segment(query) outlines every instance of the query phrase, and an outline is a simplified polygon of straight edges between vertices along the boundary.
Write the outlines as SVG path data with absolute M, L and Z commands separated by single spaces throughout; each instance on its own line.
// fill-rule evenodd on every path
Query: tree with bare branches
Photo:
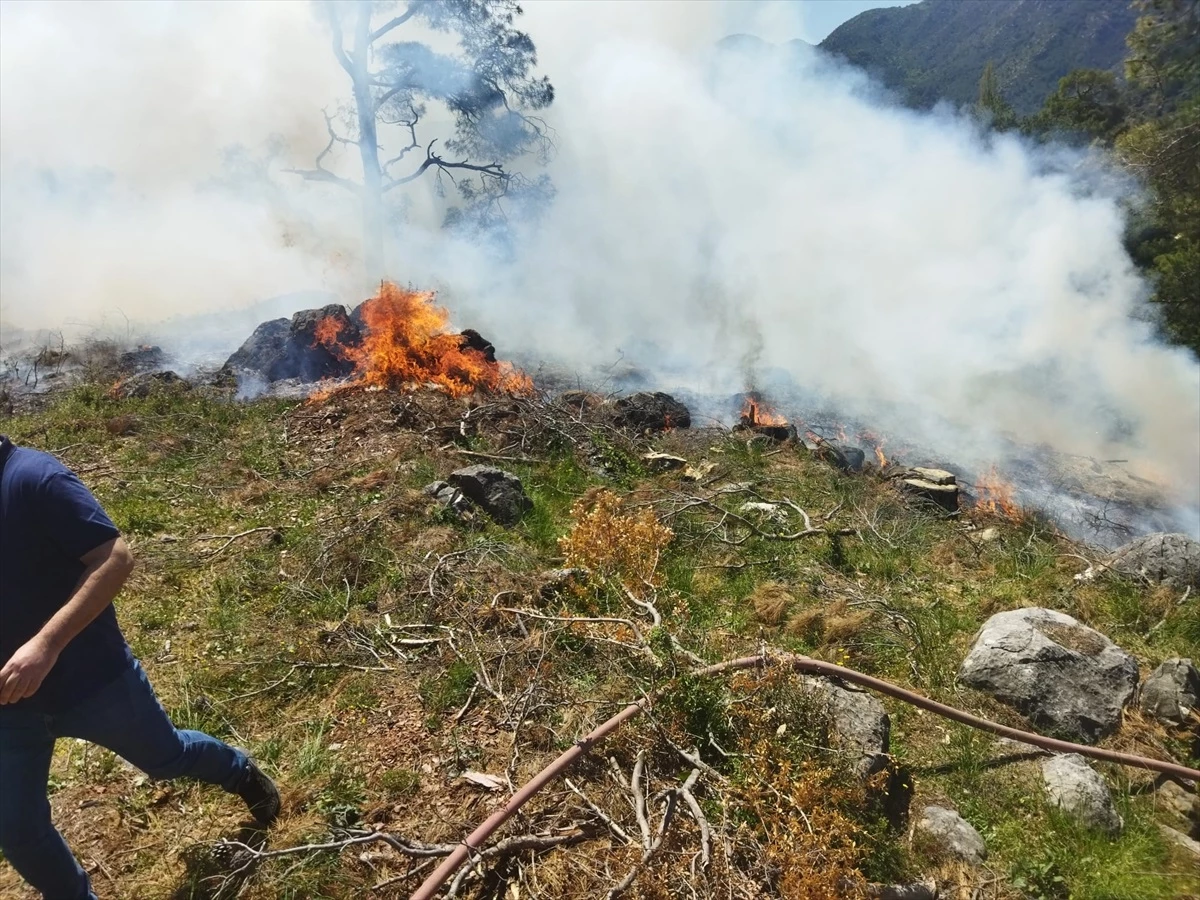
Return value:
M 329 139 L 312 168 L 287 170 L 307 180 L 337 185 L 361 198 L 366 276 L 371 282 L 387 275 L 384 257 L 385 214 L 388 194 L 433 172 L 441 191 L 448 180 L 464 201 L 477 207 L 494 205 L 514 188 L 530 184 L 505 164 L 524 153 L 545 157 L 551 148 L 547 126 L 536 114 L 553 102 L 554 90 L 548 78 L 535 76 L 536 48 L 528 34 L 513 27 L 522 10 L 514 0 L 409 0 L 406 6 L 387 0 L 324 1 L 321 8 L 330 29 L 333 54 L 352 82 L 353 102 L 324 115 Z M 337 146 L 357 146 L 361 163 L 361 182 L 337 174 L 325 164 Z M 453 42 L 453 49 L 445 53 L 433 48 Z

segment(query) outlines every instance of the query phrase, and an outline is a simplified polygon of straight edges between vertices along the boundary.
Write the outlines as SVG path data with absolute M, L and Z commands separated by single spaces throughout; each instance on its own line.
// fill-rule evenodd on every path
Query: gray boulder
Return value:
M 1139 704 L 1142 711 L 1169 725 L 1181 725 L 1187 720 L 1200 699 L 1200 673 L 1189 659 L 1173 658 L 1165 661 L 1150 674 L 1142 685 L 1139 694 Z
M 1123 828 L 1123 821 L 1115 809 L 1110 791 L 1101 776 L 1077 754 L 1056 755 L 1044 761 L 1041 766 L 1044 783 L 1051 803 L 1086 825 L 1111 833 L 1118 833 Z
M 503 525 L 513 525 L 533 506 L 532 502 L 526 494 L 519 478 L 511 473 L 486 465 L 475 465 L 454 471 L 447 480 L 451 486 L 458 489 L 474 504 L 480 507 L 494 520 Z
M 1112 570 L 1126 576 L 1146 579 L 1153 583 L 1160 583 L 1181 591 L 1191 588 L 1200 591 L 1200 542 L 1180 533 L 1154 533 L 1134 540 L 1115 551 L 1109 565 Z
M 1117 729 L 1122 711 L 1138 684 L 1138 668 L 1135 659 L 1103 635 L 1063 613 L 1043 608 L 1028 608 L 995 614 L 983 625 L 972 648 L 958 671 L 958 680 L 1017 708 L 1037 727 L 1068 738 L 1093 743 Z
M 864 779 L 887 767 L 890 744 L 890 719 L 881 702 L 869 693 L 844 687 L 824 678 L 807 676 L 804 681 L 809 690 L 818 695 L 825 705 L 833 727 L 833 740 L 837 749 L 849 752 L 854 758 L 852 765 L 857 775 Z
M 955 811 L 934 805 L 925 807 L 915 827 L 917 832 L 927 835 L 950 856 L 976 866 L 980 865 L 987 859 L 987 849 L 981 836 L 976 829 Z
M 355 369 L 354 363 L 337 354 L 317 338 L 317 325 L 328 319 L 338 328 L 337 343 L 343 347 L 353 347 L 361 343 L 362 336 L 359 325 L 340 304 L 331 304 L 322 308 L 297 311 L 290 319 L 281 318 L 262 323 L 228 359 L 223 367 L 225 371 L 254 374 L 271 383 L 294 378 L 306 382 L 313 382 L 326 378 L 347 376 Z

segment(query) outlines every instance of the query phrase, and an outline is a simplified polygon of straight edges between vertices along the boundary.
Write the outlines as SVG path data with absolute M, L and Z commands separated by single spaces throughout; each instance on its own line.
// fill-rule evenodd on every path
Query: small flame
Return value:
M 741 415 L 741 423 L 745 426 L 751 427 L 758 426 L 767 426 L 778 427 L 787 426 L 788 422 L 786 418 L 778 415 L 760 400 L 752 397 L 747 397 Z
M 884 452 L 885 440 L 872 431 L 864 429 L 860 431 L 858 437 L 860 441 L 870 445 L 873 449 L 878 465 L 881 470 L 886 469 L 891 462 Z
M 990 514 L 1004 517 L 1016 523 L 1023 519 L 1024 513 L 1016 501 L 1013 485 L 1001 477 L 994 464 L 980 479 L 976 486 L 981 493 L 976 503 L 976 508 Z
M 364 302 L 361 313 L 364 324 L 364 338 L 359 346 L 342 345 L 338 340 L 344 323 L 332 316 L 320 321 L 315 328 L 316 340 L 341 357 L 356 364 L 355 383 L 378 389 L 391 388 L 404 384 L 435 383 L 455 397 L 465 396 L 478 390 L 501 391 L 525 396 L 534 392 L 531 379 L 508 362 L 491 362 L 478 350 L 463 346 L 462 337 L 450 330 L 448 311 L 434 304 L 435 293 L 404 290 L 391 282 L 383 282 L 378 295 Z

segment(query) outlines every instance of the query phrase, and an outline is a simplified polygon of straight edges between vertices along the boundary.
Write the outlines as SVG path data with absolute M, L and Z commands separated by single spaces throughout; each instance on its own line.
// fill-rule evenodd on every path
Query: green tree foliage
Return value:
M 1141 13 L 1127 40 L 1129 51 L 1126 61 L 1126 74 L 1132 84 L 1148 94 L 1158 113 L 1169 112 L 1190 100 L 1194 102 L 1200 90 L 1200 4 L 1195 0 L 1136 0 L 1134 5 Z
M 1029 124 L 1029 129 L 1035 132 L 1076 137 L 1110 143 L 1125 126 L 1129 111 L 1122 89 L 1113 72 L 1091 69 L 1077 69 L 1060 79 L 1058 86 Z
M 1109 72 L 1079 68 L 1065 76 L 1037 114 L 1022 122 L 1024 132 L 1043 137 L 1083 139 L 1110 148 L 1127 168 L 1138 175 L 1147 189 L 1147 203 L 1134 211 L 1126 239 L 1127 251 L 1154 284 L 1153 300 L 1164 335 L 1200 354 L 1200 0 L 1135 0 L 1139 16 L 1127 39 L 1126 83 L 1122 84 Z
M 975 108 L 977 117 L 997 131 L 1007 131 L 1017 126 L 1017 117 L 1012 106 L 1005 98 L 1000 88 L 993 63 L 989 61 L 984 67 L 979 84 L 978 97 Z
M 1137 122 L 1116 140 L 1116 152 L 1127 165 L 1141 174 L 1152 191 L 1145 230 L 1130 241 L 1132 254 L 1147 265 L 1156 285 L 1154 299 L 1161 309 L 1163 326 L 1169 336 L 1200 353 L 1200 0 L 1139 0 L 1141 14 L 1128 40 L 1130 51 L 1126 68 L 1131 87 L 1142 103 Z

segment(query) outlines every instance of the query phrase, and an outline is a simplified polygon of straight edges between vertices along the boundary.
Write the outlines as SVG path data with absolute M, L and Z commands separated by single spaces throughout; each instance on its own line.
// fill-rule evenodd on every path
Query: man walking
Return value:
M 174 728 L 120 631 L 112 602 L 133 569 L 133 556 L 115 526 L 77 476 L 48 454 L 15 445 L 0 435 L 0 850 L 21 876 L 49 900 L 96 900 L 87 876 L 52 823 L 46 788 L 55 740 L 60 737 L 80 738 L 110 749 L 155 779 L 195 778 L 240 795 L 260 824 L 269 825 L 279 813 L 280 799 L 274 784 L 245 754 L 204 733 Z

